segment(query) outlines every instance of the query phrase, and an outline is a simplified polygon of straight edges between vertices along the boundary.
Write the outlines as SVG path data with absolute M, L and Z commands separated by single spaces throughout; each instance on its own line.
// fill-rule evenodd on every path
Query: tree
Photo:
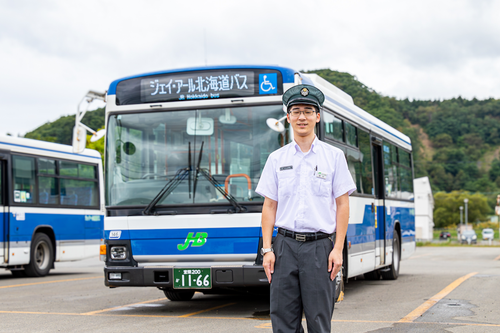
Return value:
M 470 223 L 484 220 L 491 211 L 492 209 L 488 204 L 486 196 L 479 193 L 471 194 L 470 192 L 454 191 L 450 193 L 438 192 L 434 195 L 434 222 L 436 227 L 440 228 L 445 227 L 454 226 L 460 223 L 460 212 L 459 207 L 464 205 L 464 200 L 465 198 L 469 199 L 468 204 L 468 220 Z

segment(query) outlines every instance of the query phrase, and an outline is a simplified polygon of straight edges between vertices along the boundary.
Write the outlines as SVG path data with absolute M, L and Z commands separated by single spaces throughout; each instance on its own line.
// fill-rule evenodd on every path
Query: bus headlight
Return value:
M 127 248 L 124 246 L 112 246 L 110 250 L 110 253 L 111 259 L 118 260 L 123 260 L 127 259 Z

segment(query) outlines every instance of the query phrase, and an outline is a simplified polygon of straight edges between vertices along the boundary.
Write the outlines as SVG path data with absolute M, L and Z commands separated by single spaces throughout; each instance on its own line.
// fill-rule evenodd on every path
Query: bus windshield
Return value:
M 110 115 L 108 122 L 106 165 L 106 206 L 145 206 L 183 169 L 192 170 L 190 175 L 177 184 L 173 190 L 159 201 L 157 205 L 176 205 L 218 203 L 229 204 L 228 199 L 215 187 L 220 186 L 240 203 L 257 201 L 261 203 L 264 199 L 255 192 L 262 170 L 270 153 L 289 142 L 288 124 L 285 124 L 285 131 L 281 133 L 271 130 L 266 123 L 267 118 L 280 118 L 284 115 L 281 104 L 270 106 L 250 106 L 225 108 L 173 111 Z M 200 163 L 200 167 L 216 181 L 215 185 L 200 173 L 194 189 L 195 170 L 198 164 L 202 142 L 203 146 Z

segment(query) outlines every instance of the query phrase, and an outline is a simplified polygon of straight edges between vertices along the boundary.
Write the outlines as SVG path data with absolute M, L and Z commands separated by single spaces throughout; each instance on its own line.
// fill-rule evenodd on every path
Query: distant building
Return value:
M 414 179 L 415 210 L 415 216 L 416 238 L 419 241 L 430 241 L 433 237 L 433 229 L 434 225 L 433 218 L 434 201 L 429 179 L 428 177 L 423 177 Z

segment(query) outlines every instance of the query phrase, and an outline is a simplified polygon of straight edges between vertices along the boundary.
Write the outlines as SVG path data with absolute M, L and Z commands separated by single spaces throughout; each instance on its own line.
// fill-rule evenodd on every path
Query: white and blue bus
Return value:
M 54 262 L 78 260 L 98 256 L 103 234 L 104 213 L 102 163 L 100 154 L 96 151 L 87 149 L 80 154 L 73 154 L 71 146 L 8 136 L 0 136 L 0 143 L 0 266 L 10 270 L 14 276 L 46 276 L 54 266 Z
M 316 131 L 319 139 L 344 151 L 357 190 L 351 197 L 349 226 L 345 245 L 344 278 L 365 274 L 368 279 L 394 279 L 398 277 L 400 260 L 409 256 L 415 251 L 415 220 L 413 194 L 412 146 L 408 137 L 356 106 L 350 96 L 315 74 L 304 74 L 288 68 L 261 66 L 221 66 L 163 71 L 127 77 L 112 82 L 107 93 L 106 120 L 105 194 L 106 199 L 105 236 L 106 249 L 105 284 L 110 287 L 141 286 L 158 287 L 170 300 L 189 300 L 195 292 L 216 293 L 226 289 L 247 290 L 268 285 L 259 251 L 262 245 L 261 224 L 262 197 L 254 192 L 269 154 L 292 140 L 292 131 L 285 121 L 281 98 L 284 91 L 296 84 L 304 83 L 316 86 L 324 92 L 326 99 Z

